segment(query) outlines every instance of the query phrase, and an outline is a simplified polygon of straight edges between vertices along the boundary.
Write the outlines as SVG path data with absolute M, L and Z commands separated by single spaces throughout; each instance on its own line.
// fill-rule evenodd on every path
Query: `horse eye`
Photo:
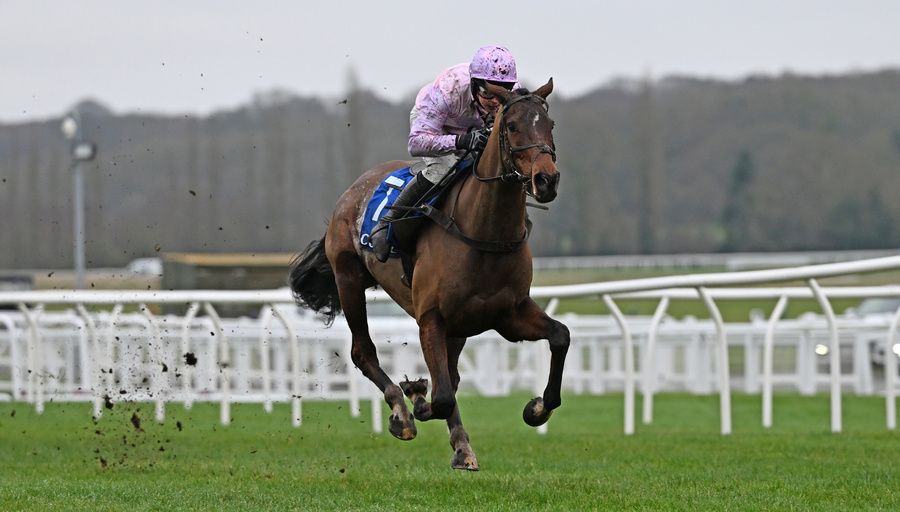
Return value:
M 508 123 L 507 126 L 510 132 L 517 133 L 518 131 L 517 126 L 513 123 Z

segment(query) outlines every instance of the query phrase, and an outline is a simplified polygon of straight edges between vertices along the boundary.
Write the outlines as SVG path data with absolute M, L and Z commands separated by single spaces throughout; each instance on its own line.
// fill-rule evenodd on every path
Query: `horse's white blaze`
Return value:
M 532 126 L 535 127 L 536 127 L 540 117 L 540 115 L 536 113 L 532 122 Z

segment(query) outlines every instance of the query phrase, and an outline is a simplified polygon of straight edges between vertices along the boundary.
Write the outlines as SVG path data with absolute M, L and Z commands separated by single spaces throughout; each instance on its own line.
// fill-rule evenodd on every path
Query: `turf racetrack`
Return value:
M 297 430 L 290 426 L 288 405 L 281 405 L 269 416 L 257 405 L 234 405 L 232 426 L 219 426 L 217 407 L 201 403 L 188 411 L 179 405 L 170 405 L 166 424 L 154 424 L 151 404 L 118 403 L 96 423 L 89 418 L 90 404 L 50 404 L 39 418 L 26 403 L 0 403 L 0 510 L 417 510 L 581 510 L 585 509 L 708 510 L 900 510 L 900 434 L 885 430 L 882 397 L 844 397 L 844 434 L 829 433 L 828 396 L 775 395 L 774 429 L 761 429 L 759 396 L 734 395 L 734 435 L 719 436 L 718 396 L 659 395 L 653 426 L 638 425 L 636 436 L 622 435 L 622 395 L 596 397 L 567 395 L 551 420 L 549 434 L 541 437 L 521 421 L 521 410 L 528 397 L 498 398 L 460 397 L 461 410 L 482 470 L 475 473 L 450 470 L 450 452 L 444 422 L 418 423 L 419 437 L 408 443 L 371 433 L 367 402 L 361 418 L 351 418 L 344 403 L 304 403 L 304 425 Z

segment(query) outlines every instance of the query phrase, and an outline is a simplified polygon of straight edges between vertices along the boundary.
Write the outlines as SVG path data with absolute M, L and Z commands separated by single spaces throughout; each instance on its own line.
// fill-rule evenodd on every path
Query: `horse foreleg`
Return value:
M 450 444 L 454 452 L 450 462 L 453 469 L 463 469 L 473 471 L 478 471 L 479 467 L 476 455 L 469 443 L 469 437 L 463 426 L 459 412 L 458 403 L 447 421 L 450 437 Z
M 414 421 L 407 408 L 401 388 L 391 380 L 380 365 L 375 346 L 370 336 L 367 321 L 365 298 L 365 289 L 362 284 L 362 265 L 357 262 L 358 269 L 352 263 L 336 266 L 335 277 L 338 288 L 340 301 L 352 336 L 351 358 L 355 366 L 384 393 L 384 398 L 391 411 L 389 430 L 396 438 L 403 440 L 412 440 L 417 433 Z
M 462 469 L 474 471 L 480 470 L 476 456 L 469 443 L 469 437 L 463 426 L 461 419 L 457 402 L 452 414 L 447 420 L 451 447 L 455 451 L 450 463 L 453 469 Z M 461 352 L 466 342 L 466 338 L 449 338 L 447 342 L 448 350 L 448 367 L 454 395 L 457 391 L 460 379 L 458 368 L 458 363 Z
M 569 330 L 565 325 L 549 317 L 531 298 L 527 298 L 516 309 L 515 314 L 509 317 L 497 330 L 505 339 L 512 341 L 548 339 L 551 352 L 551 358 L 549 378 L 542 397 L 536 397 L 527 404 L 523 412 L 523 420 L 530 426 L 538 426 L 546 423 L 552 413 L 561 403 L 560 391 L 564 365 L 570 341 Z
M 454 453 L 451 460 L 451 468 L 456 469 L 461 469 L 477 471 L 479 467 L 476 456 L 469 443 L 469 437 L 463 426 L 459 411 L 458 403 L 456 403 L 452 412 L 446 420 L 448 428 L 450 444 Z M 426 399 L 428 380 L 420 379 L 412 382 L 406 381 L 399 383 L 414 405 L 414 415 L 420 420 L 432 418 L 431 406 Z M 458 369 L 458 361 L 466 342 L 466 338 L 447 338 L 447 359 L 449 376 L 454 396 L 458 388 L 460 377 Z
M 425 379 L 400 382 L 404 393 L 413 401 L 415 418 L 421 421 L 425 421 L 433 419 L 450 419 L 456 405 L 455 392 L 450 376 L 450 372 L 448 364 L 448 342 L 444 326 L 443 320 L 437 312 L 431 311 L 419 318 L 420 342 L 422 351 L 432 379 L 432 399 L 430 403 L 425 399 L 428 383 Z

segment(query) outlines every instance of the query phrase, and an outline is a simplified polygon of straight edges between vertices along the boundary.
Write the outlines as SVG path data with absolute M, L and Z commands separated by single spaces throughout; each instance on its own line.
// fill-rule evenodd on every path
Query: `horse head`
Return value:
M 499 147 L 503 169 L 501 180 L 506 181 L 514 181 L 529 185 L 526 191 L 541 203 L 551 202 L 557 195 L 560 175 L 556 165 L 556 155 L 552 132 L 555 123 L 549 116 L 546 99 L 553 90 L 553 78 L 533 92 L 523 89 L 508 91 L 502 87 L 487 83 L 486 89 L 498 98 L 502 106 L 495 123 L 494 130 L 499 135 Z

